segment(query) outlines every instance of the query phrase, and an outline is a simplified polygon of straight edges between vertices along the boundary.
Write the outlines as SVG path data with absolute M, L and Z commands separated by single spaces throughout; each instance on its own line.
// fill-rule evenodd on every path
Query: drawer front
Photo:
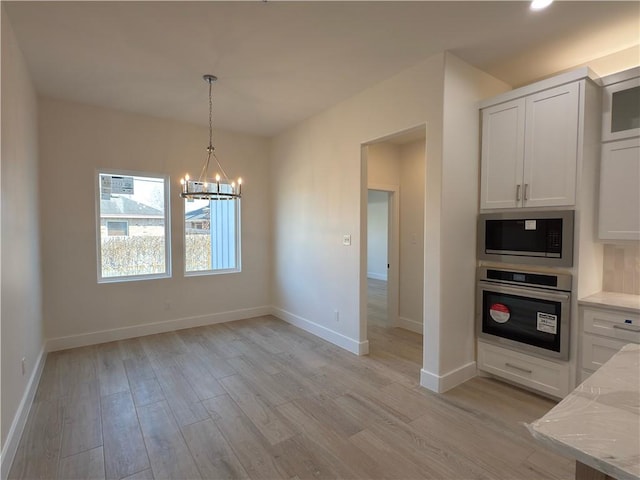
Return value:
M 628 343 L 640 343 L 640 314 L 626 313 L 585 307 L 583 310 L 583 327 L 585 332 L 604 336 L 625 341 Z
M 557 363 L 478 341 L 478 368 L 483 371 L 547 394 L 561 399 L 569 393 L 569 363 Z
M 584 334 L 582 341 L 582 367 L 592 371 L 596 370 L 606 362 L 625 345 L 631 342 L 614 339 L 594 336 L 589 334 Z

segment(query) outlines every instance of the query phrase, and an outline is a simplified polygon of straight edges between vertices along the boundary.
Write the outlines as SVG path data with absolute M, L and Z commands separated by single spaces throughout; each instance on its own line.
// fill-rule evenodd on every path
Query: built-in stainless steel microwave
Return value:
M 478 224 L 478 256 L 480 260 L 544 266 L 572 267 L 573 260 L 574 210 L 564 210 L 562 211 L 524 211 L 480 214 Z

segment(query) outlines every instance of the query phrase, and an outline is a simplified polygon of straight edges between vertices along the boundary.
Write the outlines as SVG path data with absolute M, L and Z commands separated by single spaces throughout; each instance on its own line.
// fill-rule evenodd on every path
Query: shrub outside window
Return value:
M 171 276 L 170 267 L 169 206 L 168 199 L 169 180 L 167 176 L 119 171 L 100 170 L 97 174 L 97 198 L 96 202 L 97 220 L 98 282 L 107 282 L 135 280 L 153 278 L 165 278 Z

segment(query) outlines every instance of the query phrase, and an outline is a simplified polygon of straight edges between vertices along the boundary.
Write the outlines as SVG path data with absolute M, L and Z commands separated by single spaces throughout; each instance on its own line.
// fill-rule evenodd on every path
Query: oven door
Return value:
M 569 347 L 570 292 L 566 292 L 497 284 L 479 280 L 477 305 L 479 310 L 477 318 L 477 334 L 481 339 L 520 351 L 568 361 Z

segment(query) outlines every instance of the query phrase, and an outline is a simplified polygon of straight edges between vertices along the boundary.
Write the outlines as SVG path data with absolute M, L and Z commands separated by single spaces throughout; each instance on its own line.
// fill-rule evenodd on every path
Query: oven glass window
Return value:
M 560 302 L 501 293 L 483 290 L 482 332 L 489 334 L 553 351 L 560 352 L 562 306 Z

